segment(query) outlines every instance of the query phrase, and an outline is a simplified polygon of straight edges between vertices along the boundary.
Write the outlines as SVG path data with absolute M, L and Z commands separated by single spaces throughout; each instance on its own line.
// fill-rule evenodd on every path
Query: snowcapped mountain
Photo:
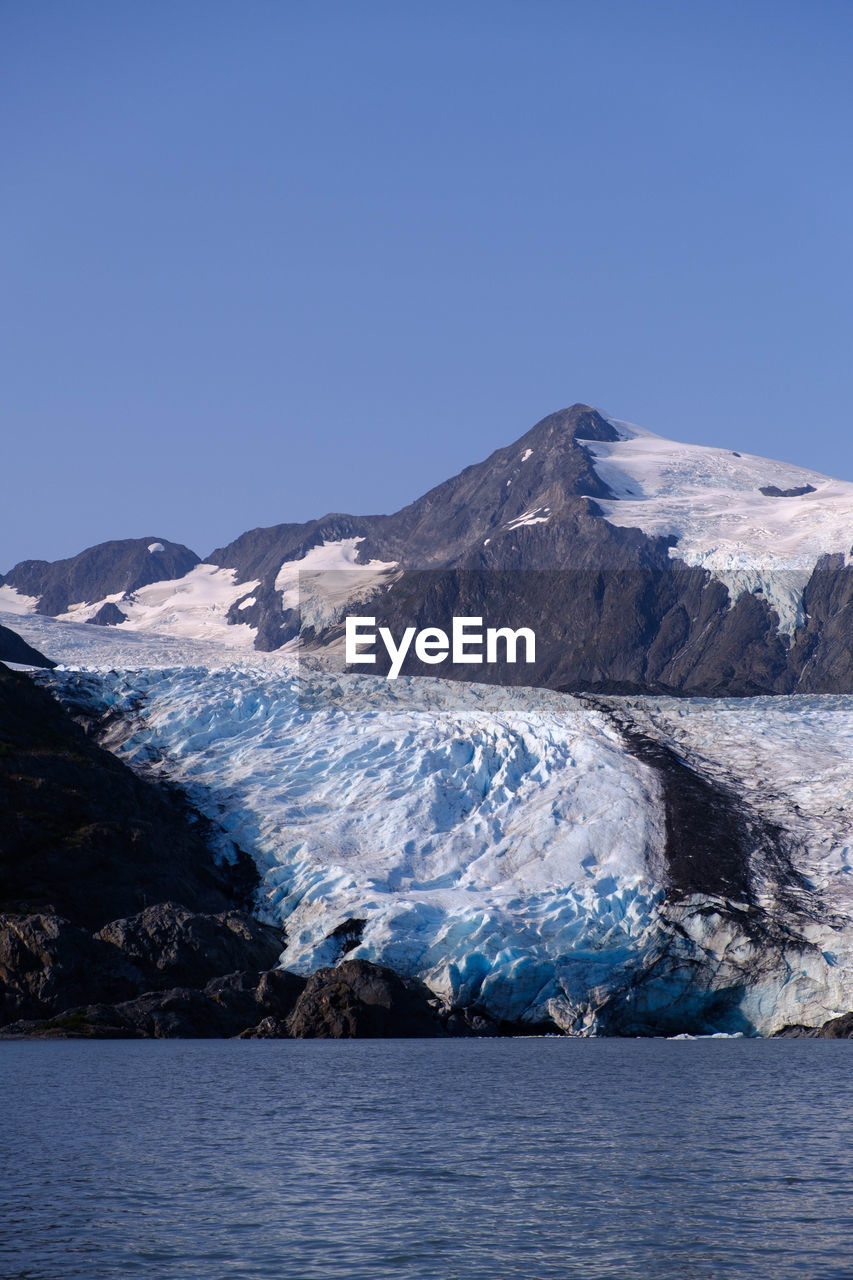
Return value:
M 484 626 L 532 626 L 537 634 L 537 663 L 494 672 L 447 663 L 440 675 L 581 690 L 669 692 L 709 695 L 853 691 L 853 665 L 847 640 L 847 607 L 853 600 L 853 486 L 796 467 L 719 449 L 677 444 L 578 404 L 539 421 L 529 433 L 390 516 L 329 516 L 304 524 L 250 530 L 201 562 L 189 549 L 157 539 L 107 543 L 66 561 L 18 563 L 0 584 L 0 610 L 19 617 L 46 616 L 222 644 L 230 649 L 273 652 L 295 642 L 334 666 L 342 666 L 342 620 L 348 612 L 367 613 L 389 628 L 447 626 L 453 615 L 483 617 Z M 408 675 L 436 675 L 412 651 L 401 669 Z
M 580 404 L 544 418 L 526 434 L 391 516 L 330 515 L 316 521 L 251 530 L 200 562 L 188 549 L 157 539 L 104 544 L 64 562 L 23 562 L 8 573 L 0 586 L 0 610 L 21 618 L 39 614 L 133 631 L 211 641 L 238 650 L 276 651 L 293 643 L 340 667 L 343 617 L 349 612 L 367 613 L 389 628 L 447 626 L 453 615 L 483 616 L 485 626 L 533 627 L 537 636 L 537 663 L 493 673 L 448 662 L 439 674 L 577 690 L 671 692 L 710 695 L 853 691 L 853 665 L 847 640 L 846 611 L 853 598 L 853 486 L 796 467 L 729 451 L 671 442 Z M 405 674 L 437 674 L 411 652 L 402 668 Z

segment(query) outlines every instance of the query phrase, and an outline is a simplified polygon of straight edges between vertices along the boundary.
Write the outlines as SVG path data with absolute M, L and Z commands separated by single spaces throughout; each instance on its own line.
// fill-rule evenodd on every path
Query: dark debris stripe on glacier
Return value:
M 658 771 L 664 796 L 666 837 L 664 874 L 670 895 L 704 894 L 755 907 L 770 895 L 781 910 L 802 920 L 817 919 L 826 913 L 805 876 L 794 866 L 795 838 L 780 825 L 762 816 L 730 786 L 703 774 L 679 756 L 672 746 L 635 723 L 622 700 L 581 695 L 581 701 L 605 714 L 619 730 L 630 753 Z

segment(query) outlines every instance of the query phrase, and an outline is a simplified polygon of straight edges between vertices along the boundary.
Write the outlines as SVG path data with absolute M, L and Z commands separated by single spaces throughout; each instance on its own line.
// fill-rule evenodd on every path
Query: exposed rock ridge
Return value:
M 64 612 L 74 603 L 98 601 L 111 594 L 132 592 L 148 584 L 182 577 L 201 561 L 188 547 L 162 539 L 149 537 L 108 541 L 89 548 L 73 557 L 53 562 L 30 560 L 19 562 L 0 581 L 25 595 L 38 598 L 36 613 L 54 616 Z

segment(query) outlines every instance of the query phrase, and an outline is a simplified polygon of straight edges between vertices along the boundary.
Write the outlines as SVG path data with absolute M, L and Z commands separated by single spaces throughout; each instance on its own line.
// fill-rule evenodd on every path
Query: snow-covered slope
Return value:
M 92 603 L 78 602 L 57 617 L 63 622 L 88 622 L 107 604 L 115 604 L 127 620 L 115 624 L 120 630 L 149 632 L 165 636 L 198 640 L 212 640 L 230 649 L 251 649 L 255 635 L 248 625 L 228 625 L 228 611 L 237 600 L 257 586 L 257 582 L 235 584 L 236 572 L 201 562 L 179 579 L 156 582 L 137 589 L 131 596 L 115 593 Z
M 230 665 L 239 656 L 241 650 L 251 650 L 252 638 L 238 628 L 233 628 L 240 643 L 237 647 L 221 642 L 221 632 L 227 626 L 220 610 L 217 614 L 203 607 L 195 636 L 191 619 L 183 609 L 177 611 L 176 623 L 161 630 L 149 630 L 143 625 L 99 626 L 35 614 L 17 615 L 3 612 L 0 607 L 0 621 L 55 661 L 66 666 L 89 668 L 156 668 L 203 664 L 211 669 Z M 251 651 L 251 664 L 260 669 L 268 664 L 275 669 L 291 669 L 295 661 L 294 646 L 290 645 L 270 655 Z M 156 584 L 166 588 L 177 584 Z
M 34 614 L 38 603 L 38 597 L 28 595 L 7 584 L 2 584 L 0 588 L 0 613 L 8 615 L 12 618 L 23 617 Z
M 274 588 L 282 593 L 282 608 L 300 610 L 302 625 L 319 629 L 337 622 L 344 613 L 381 586 L 388 583 L 398 563 L 371 559 L 365 564 L 358 564 L 359 545 L 364 542 L 363 536 L 321 543 L 311 548 L 302 559 L 285 561 L 281 566 L 274 583 Z
M 596 501 L 608 522 L 623 527 L 638 527 L 651 536 L 673 535 L 678 541 L 669 554 L 689 564 L 705 568 L 728 586 L 734 600 L 743 592 L 761 588 L 779 612 L 782 630 L 790 632 L 803 623 L 802 590 L 821 555 L 840 553 L 849 564 L 853 531 L 853 485 L 793 465 L 722 449 L 674 442 L 620 420 L 608 419 L 622 438 L 617 442 L 589 441 L 584 446 L 594 459 L 595 470 L 616 498 Z

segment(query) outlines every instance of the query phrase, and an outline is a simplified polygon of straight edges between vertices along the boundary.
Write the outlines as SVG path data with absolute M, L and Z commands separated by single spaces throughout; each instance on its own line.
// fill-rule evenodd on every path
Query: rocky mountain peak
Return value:
M 549 414 L 532 427 L 517 443 L 521 445 L 528 445 L 533 441 L 544 443 L 583 440 L 593 440 L 615 442 L 620 438 L 614 427 L 592 406 L 582 403 L 576 403 L 571 406 Z

